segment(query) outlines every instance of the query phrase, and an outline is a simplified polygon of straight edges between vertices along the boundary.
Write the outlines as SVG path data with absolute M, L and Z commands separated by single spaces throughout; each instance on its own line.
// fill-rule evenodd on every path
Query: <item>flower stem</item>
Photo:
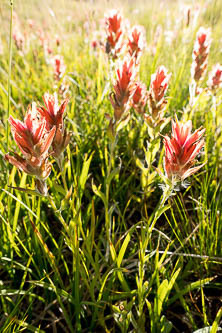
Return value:
M 68 236 L 69 234 L 69 228 L 62 216 L 61 212 L 58 210 L 53 200 L 49 194 L 48 198 L 53 209 L 60 222 L 64 228 L 67 234 Z
M 110 153 L 108 166 L 107 171 L 105 188 L 105 192 L 107 205 L 105 205 L 105 221 L 107 240 L 107 245 L 105 257 L 105 260 L 108 261 L 109 255 L 110 244 L 111 236 L 111 219 L 109 215 L 109 201 L 110 181 L 106 181 L 108 180 L 111 173 L 114 156 L 114 152 L 116 144 L 116 139 L 115 139 L 111 141 L 110 148 Z
M 168 199 L 172 194 L 174 188 L 173 185 L 166 185 L 166 186 L 163 193 L 159 203 L 154 213 L 154 217 L 153 218 L 152 223 L 149 228 L 149 233 L 151 233 L 155 225 L 155 224 L 160 217 L 164 211 L 163 209 L 165 204 Z
M 61 173 L 62 180 L 66 193 L 68 192 L 68 188 L 65 176 L 65 171 L 63 165 L 63 157 L 61 154 L 60 157 L 56 159 L 58 165 Z
M 8 120 L 10 113 L 10 109 L 11 103 L 10 105 L 11 99 L 11 77 L 12 57 L 12 36 L 13 16 L 13 0 L 10 0 L 11 13 L 10 16 L 10 26 L 9 45 L 9 58 L 8 77 L 8 105 L 6 117 L 6 152 L 8 152 L 9 144 L 9 125 Z M 10 198 L 8 195 L 8 221 L 12 220 L 11 219 L 10 208 Z M 9 186 L 9 168 L 7 168 L 7 182 Z
M 12 35 L 13 17 L 13 0 L 11 0 L 10 3 L 11 10 L 10 21 L 10 27 L 9 46 L 9 58 L 8 77 L 8 105 L 6 117 L 6 150 L 8 153 L 9 141 L 9 126 L 8 119 L 10 114 L 11 98 L 11 76 L 12 58 Z

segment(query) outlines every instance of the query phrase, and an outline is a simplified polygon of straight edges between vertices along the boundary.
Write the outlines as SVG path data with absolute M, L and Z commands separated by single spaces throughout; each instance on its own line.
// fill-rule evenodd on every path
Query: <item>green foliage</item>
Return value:
M 51 174 L 47 181 L 49 192 L 47 197 L 36 195 L 33 178 L 21 172 L 4 160 L 7 147 L 8 69 L 8 47 L 10 11 L 9 1 L 3 0 L 0 4 L 2 55 L 0 51 L 0 137 L 1 188 L 0 204 L 0 332 L 111 332 L 190 332 L 201 333 L 210 332 L 215 333 L 221 329 L 221 306 L 219 297 L 222 287 L 220 279 L 222 256 L 222 216 L 221 157 L 222 95 L 220 89 L 215 98 L 203 90 L 191 108 L 189 104 L 189 85 L 193 43 L 198 26 L 211 27 L 213 41 L 209 57 L 209 71 L 221 58 L 221 1 L 199 1 L 199 14 L 191 3 L 191 20 L 189 25 L 179 2 L 168 1 L 126 2 L 122 4 L 124 15 L 131 23 L 144 25 L 147 33 L 147 48 L 141 59 L 140 78 L 149 87 L 151 76 L 159 65 L 165 65 L 172 74 L 170 82 L 166 108 L 167 120 L 160 134 L 156 136 L 144 123 L 141 115 L 133 113 L 116 127 L 116 139 L 111 141 L 107 131 L 109 124 L 104 115 L 113 113 L 109 97 L 112 85 L 112 74 L 106 54 L 100 49 L 93 50 L 90 45 L 94 29 L 103 29 L 99 22 L 107 8 L 103 1 L 88 2 L 70 1 L 14 1 L 14 8 L 21 22 L 21 29 L 32 36 L 26 53 L 17 50 L 13 41 L 11 76 L 10 115 L 22 120 L 29 104 L 33 101 L 42 103 L 42 97 L 45 92 L 59 92 L 62 80 L 55 82 L 49 59 L 34 32 L 28 29 L 27 18 L 33 18 L 36 29 L 41 28 L 48 34 L 53 54 L 62 54 L 67 67 L 64 76 L 69 86 L 69 101 L 64 122 L 66 127 L 72 134 L 71 141 L 64 154 L 64 166 L 62 172 L 54 160 Z M 166 180 L 163 168 L 163 135 L 170 132 L 170 118 L 176 114 L 184 120 L 192 119 L 194 130 L 201 126 L 206 129 L 204 154 L 199 158 L 207 164 L 189 180 L 189 184 L 170 197 L 166 187 L 163 195 L 158 183 Z M 9 151 L 19 151 L 9 132 Z M 54 39 L 58 33 L 62 43 L 57 46 Z M 201 86 L 206 86 L 206 77 Z

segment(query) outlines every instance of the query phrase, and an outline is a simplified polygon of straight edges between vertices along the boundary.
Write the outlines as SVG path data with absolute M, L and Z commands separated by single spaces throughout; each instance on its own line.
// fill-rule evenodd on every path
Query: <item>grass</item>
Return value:
M 192 5 L 190 26 L 186 26 L 182 2 L 139 1 L 138 6 L 128 0 L 121 5 L 125 17 L 129 19 L 131 24 L 143 24 L 146 30 L 148 47 L 141 58 L 140 79 L 149 87 L 151 75 L 159 65 L 165 65 L 172 74 L 168 94 L 167 115 L 173 117 L 176 113 L 179 119 L 192 119 L 194 130 L 201 126 L 206 128 L 204 153 L 199 158 L 206 165 L 189 179 L 189 185 L 161 204 L 162 190 L 159 186 L 161 180 L 153 165 L 163 171 L 163 141 L 160 135 L 152 145 L 152 157 L 147 144 L 150 140 L 150 134 L 141 117 L 133 111 L 129 121 L 118 133 L 118 140 L 111 155 L 108 133 L 109 123 L 104 115 L 114 113 L 108 96 L 111 91 L 109 62 L 106 54 L 101 50 L 93 51 L 90 46 L 93 30 L 102 29 L 100 21 L 107 9 L 119 7 L 118 2 L 26 1 L 14 1 L 14 9 L 21 23 L 21 29 L 32 36 L 27 52 L 18 51 L 13 41 L 11 67 L 9 62 L 10 18 L 10 2 L 5 0 L 0 4 L 2 53 L 0 57 L 0 112 L 1 118 L 0 137 L 1 166 L 0 185 L 0 332 L 165 332 L 189 332 L 208 327 L 204 332 L 215 332 L 222 326 L 221 296 L 222 228 L 221 149 L 222 141 L 221 90 L 216 97 L 216 104 L 209 95 L 202 93 L 191 112 L 187 107 L 189 100 L 189 86 L 193 44 L 199 26 L 210 27 L 212 31 L 212 46 L 210 50 L 208 72 L 221 58 L 220 36 L 222 4 L 218 1 L 197 1 L 200 11 L 195 24 L 195 9 Z M 69 84 L 69 102 L 64 123 L 72 134 L 71 141 L 64 154 L 64 168 L 62 174 L 54 160 L 51 174 L 47 181 L 49 195 L 44 197 L 10 188 L 15 187 L 34 189 L 34 179 L 20 171 L 3 159 L 7 149 L 7 131 L 8 105 L 10 100 L 10 114 L 22 120 L 31 101 L 42 101 L 42 96 L 47 90 L 50 94 L 60 89 L 53 77 L 53 71 L 35 33 L 41 26 L 46 31 L 54 54 L 63 54 L 66 67 L 66 80 Z M 19 152 L 10 133 L 8 150 Z M 27 18 L 32 18 L 37 28 L 32 32 L 27 26 Z M 166 38 L 166 33 L 173 30 L 173 39 L 170 45 Z M 11 68 L 10 93 L 8 98 L 8 76 Z M 171 131 L 169 122 L 161 134 L 165 134 Z M 60 36 L 61 44 L 56 47 L 55 34 Z M 156 43 L 155 34 L 159 25 L 160 32 Z M 202 87 L 206 86 L 207 75 Z

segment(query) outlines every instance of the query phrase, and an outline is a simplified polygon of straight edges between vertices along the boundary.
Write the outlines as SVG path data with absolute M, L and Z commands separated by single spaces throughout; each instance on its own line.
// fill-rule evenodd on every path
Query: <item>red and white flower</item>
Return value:
M 222 67 L 219 63 L 215 65 L 212 70 L 209 74 L 209 78 L 207 84 L 209 88 L 209 89 L 214 90 L 218 89 L 222 87 Z
M 209 29 L 203 28 L 205 27 L 200 27 L 197 33 L 193 51 L 192 56 L 193 60 L 191 68 L 191 76 L 193 80 L 197 82 L 203 79 L 207 69 L 208 59 L 209 52 L 211 44 L 211 31 L 209 27 Z
M 195 161 L 196 156 L 200 153 L 200 150 L 204 147 L 204 143 L 203 134 L 205 133 L 205 129 L 200 128 L 195 131 L 191 133 L 192 128 L 192 124 L 191 119 L 185 123 L 179 122 L 177 118 L 172 123 L 172 132 L 171 139 L 168 135 L 164 137 L 165 152 L 164 161 L 164 167 L 166 175 L 169 180 L 183 180 L 191 175 L 200 169 L 203 165 L 198 166 L 194 167 L 196 160 Z
M 55 135 L 56 127 L 52 127 L 50 131 L 46 133 L 46 121 L 38 116 L 36 106 L 34 102 L 30 108 L 29 108 L 27 113 L 23 122 L 10 116 L 9 119 L 13 136 L 19 148 L 24 156 L 24 158 L 15 153 L 14 152 L 12 157 L 9 153 L 5 155 L 5 159 L 18 168 L 28 174 L 33 175 L 40 179 L 46 179 L 49 175 L 51 170 L 51 166 L 48 162 L 49 150 Z
M 70 134 L 64 129 L 63 118 L 66 107 L 69 101 L 68 99 L 65 99 L 59 107 L 57 94 L 50 95 L 49 93 L 44 93 L 43 99 L 45 106 L 40 105 L 37 109 L 45 121 L 46 123 L 46 130 L 50 130 L 55 127 L 56 131 L 52 144 L 53 151 L 52 155 L 57 158 L 59 157 L 66 148 L 69 143 L 70 139 Z

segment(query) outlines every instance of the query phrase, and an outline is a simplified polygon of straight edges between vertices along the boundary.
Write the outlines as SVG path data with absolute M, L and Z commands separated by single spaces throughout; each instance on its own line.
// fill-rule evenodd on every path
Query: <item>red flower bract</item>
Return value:
M 171 180 L 175 179 L 184 181 L 183 180 L 200 169 L 203 165 L 191 168 L 195 163 L 195 158 L 201 149 L 204 145 L 204 141 L 202 137 L 206 129 L 199 128 L 191 135 L 192 125 L 191 119 L 184 124 L 180 122 L 179 123 L 176 117 L 176 121 L 172 121 L 172 135 L 171 139 L 167 136 L 164 137 L 165 153 L 164 162 L 164 166 L 167 177 Z
M 52 164 L 48 163 L 49 149 L 50 148 L 55 135 L 56 127 L 52 127 L 50 131 L 46 133 L 46 121 L 38 116 L 36 106 L 34 102 L 30 108 L 29 108 L 24 120 L 24 123 L 19 120 L 15 119 L 11 116 L 9 117 L 9 121 L 11 125 L 11 130 L 14 138 L 19 148 L 23 154 L 24 158 L 15 153 L 14 152 L 12 157 L 9 153 L 5 155 L 5 159 L 15 166 L 19 169 L 42 180 L 46 179 L 49 175 L 51 170 L 51 165 Z
M 137 26 L 133 26 L 128 36 L 128 41 L 127 46 L 130 56 L 134 56 L 136 60 L 137 59 L 141 56 L 142 52 L 144 49 L 146 45 L 145 38 L 145 30 L 143 26 L 135 25 Z
M 45 120 L 46 122 L 46 129 L 49 130 L 55 125 L 57 127 L 62 126 L 63 128 L 63 115 L 66 107 L 69 100 L 65 99 L 62 103 L 60 107 L 58 104 L 58 98 L 56 92 L 52 95 L 48 94 L 50 93 L 45 93 L 43 97 L 43 102 L 44 100 L 45 107 L 41 106 L 37 108 L 38 111 Z
M 164 110 L 166 106 L 167 102 L 167 100 L 165 96 L 167 91 L 171 74 L 168 74 L 168 72 L 165 66 L 159 66 L 156 72 L 157 73 L 152 74 L 151 76 L 151 80 L 150 87 L 148 93 L 148 103 L 149 107 L 150 115 L 145 115 L 144 118 L 147 124 L 152 127 L 155 128 L 159 128 L 159 127 L 164 121 Z
M 29 108 L 24 120 L 24 123 L 19 120 L 15 119 L 11 116 L 9 117 L 9 121 L 11 125 L 11 130 L 14 138 L 18 146 L 26 159 L 30 160 L 33 165 L 38 166 L 41 164 L 42 160 L 44 160 L 48 154 L 48 151 L 51 145 L 55 132 L 55 128 L 50 128 L 51 131 L 46 134 L 45 132 L 46 128 L 46 123 L 45 119 L 39 119 L 37 115 L 37 111 L 35 103 Z
M 116 71 L 116 75 L 117 77 L 113 87 L 114 91 L 110 96 L 110 100 L 114 109 L 114 114 L 115 120 L 119 120 L 125 111 L 131 97 L 135 89 L 135 80 L 138 70 L 138 68 L 136 67 L 133 59 L 126 57 L 121 63 L 120 61 Z
M 54 74 L 55 80 L 59 81 L 64 74 L 66 69 L 66 66 L 64 62 L 64 59 L 62 55 L 56 55 L 52 58 L 51 62 L 54 68 Z
M 156 73 L 151 75 L 150 93 L 152 96 L 152 97 L 156 104 L 162 104 L 165 94 L 166 93 L 171 75 L 167 73 L 167 69 L 163 66 L 160 66 L 157 70 L 157 72 Z
M 203 79 L 207 68 L 209 51 L 211 43 L 211 33 L 210 29 L 206 29 L 202 27 L 200 27 L 197 33 L 192 56 L 193 60 L 191 68 L 191 77 L 197 82 Z
M 43 99 L 45 106 L 41 106 L 37 108 L 38 111 L 45 120 L 46 124 L 46 129 L 49 130 L 55 126 L 56 130 L 56 132 L 52 143 L 53 153 L 52 153 L 54 157 L 58 158 L 60 156 L 67 146 L 70 140 L 70 134 L 66 132 L 64 128 L 63 121 L 63 117 L 65 109 L 69 100 L 65 99 L 59 107 L 58 102 L 57 94 L 51 95 L 47 93 L 45 93 L 43 97 Z
M 105 15 L 106 36 L 106 53 L 110 54 L 114 57 L 112 58 L 117 58 L 118 53 L 120 52 L 123 45 L 123 36 L 125 29 L 125 24 L 122 16 L 119 11 L 115 10 L 111 10 L 106 14 Z
M 222 87 L 222 66 L 220 64 L 216 64 L 213 68 L 211 72 L 209 74 L 209 78 L 207 84 L 209 88 L 209 89 L 214 90 Z
M 131 101 L 132 106 L 136 112 L 140 113 L 144 113 L 148 97 L 148 92 L 146 86 L 146 85 L 139 81 L 138 80 L 135 84 L 135 90 L 132 96 L 132 103 Z

